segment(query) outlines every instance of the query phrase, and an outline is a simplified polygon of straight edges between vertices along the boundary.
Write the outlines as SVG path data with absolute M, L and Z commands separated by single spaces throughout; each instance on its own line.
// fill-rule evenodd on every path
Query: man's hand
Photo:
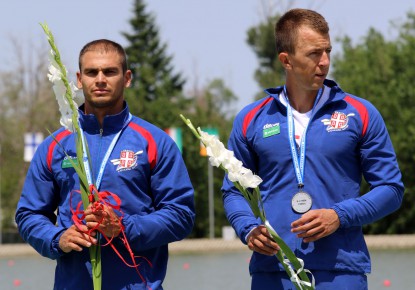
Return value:
M 121 231 L 122 226 L 119 218 L 112 208 L 107 206 L 103 205 L 102 209 L 98 209 L 93 210 L 91 205 L 84 211 L 86 224 L 89 229 L 97 227 L 97 230 L 99 230 L 106 236 L 111 238 L 113 237 L 117 237 Z
M 298 238 L 303 238 L 303 241 L 307 243 L 309 242 L 313 242 L 329 235 L 336 231 L 340 227 L 340 222 L 337 214 L 334 210 L 330 209 L 319 209 L 317 210 L 311 210 L 301 216 L 301 218 L 295 221 L 291 225 L 291 232 L 296 233 Z
M 265 255 L 272 256 L 276 254 L 280 249 L 278 245 L 271 237 L 265 226 L 261 225 L 251 231 L 247 239 L 247 244 L 249 248 L 250 249 L 257 252 Z
M 68 253 L 72 251 L 72 250 L 77 251 L 82 251 L 83 247 L 89 247 L 93 244 L 96 244 L 97 240 L 94 238 L 86 234 L 81 231 L 74 225 L 73 225 L 65 231 L 62 235 L 59 240 L 59 246 L 63 252 Z M 89 229 L 85 226 L 81 226 L 81 230 L 87 231 Z

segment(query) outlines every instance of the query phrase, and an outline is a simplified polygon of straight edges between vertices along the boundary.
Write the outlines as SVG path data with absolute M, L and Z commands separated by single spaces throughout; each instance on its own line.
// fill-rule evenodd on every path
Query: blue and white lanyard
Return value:
M 306 150 L 306 138 L 308 123 L 304 130 L 303 136 L 301 137 L 300 148 L 300 157 L 298 157 L 296 146 L 295 138 L 294 121 L 292 109 L 289 102 L 286 86 L 284 84 L 284 93 L 287 103 L 287 112 L 288 132 L 291 150 L 292 158 L 297 180 L 300 191 L 304 185 L 303 181 L 304 179 L 304 173 Z M 316 105 L 320 99 L 323 93 L 324 87 L 319 90 L 312 109 L 311 118 L 313 115 L 314 109 Z
M 116 134 L 111 142 L 110 146 L 109 146 L 105 155 L 101 163 L 97 179 L 95 185 L 97 189 L 99 189 L 103 174 L 105 167 L 110 156 L 124 128 L 128 125 L 132 118 L 133 117 L 130 113 L 127 121 L 121 130 Z M 88 158 L 86 152 L 86 139 L 83 132 L 82 128 L 79 130 L 81 131 L 81 135 L 83 142 L 83 161 L 87 178 L 89 185 L 93 185 L 94 184 L 91 171 L 89 164 Z

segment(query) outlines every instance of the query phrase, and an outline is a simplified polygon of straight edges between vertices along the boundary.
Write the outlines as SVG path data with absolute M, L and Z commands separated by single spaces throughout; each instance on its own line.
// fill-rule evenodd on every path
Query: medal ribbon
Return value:
M 300 156 L 298 156 L 296 146 L 295 138 L 294 119 L 292 109 L 289 102 L 286 86 L 284 84 L 284 93 L 287 103 L 287 113 L 288 131 L 288 135 L 290 143 L 291 153 L 294 167 L 299 188 L 301 189 L 304 184 L 303 182 L 304 174 L 305 161 L 306 149 L 306 136 L 309 122 L 304 130 L 303 136 L 301 137 L 300 148 Z M 313 105 L 311 116 L 312 117 L 314 112 L 314 108 L 320 99 L 324 91 L 324 87 L 319 89 L 318 93 Z
M 132 119 L 132 115 L 130 113 L 127 121 L 121 130 L 116 134 L 111 142 L 110 146 L 109 146 L 105 155 L 101 163 L 97 179 L 95 185 L 97 189 L 99 189 L 103 174 L 106 165 L 110 155 L 112 152 L 123 130 L 128 124 L 131 120 Z M 86 141 L 82 128 L 80 129 L 83 142 L 83 161 L 87 178 L 88 180 L 89 185 L 93 185 L 94 184 L 92 175 L 86 151 Z

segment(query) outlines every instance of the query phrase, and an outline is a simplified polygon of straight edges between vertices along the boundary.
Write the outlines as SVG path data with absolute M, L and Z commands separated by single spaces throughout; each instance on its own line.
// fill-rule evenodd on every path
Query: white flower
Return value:
M 82 105 L 84 103 L 85 99 L 83 94 L 82 91 L 77 88 L 73 82 L 71 82 L 70 85 L 72 92 L 73 99 L 77 106 L 78 107 Z
M 212 165 L 218 167 L 226 160 L 233 157 L 233 152 L 227 150 L 221 142 L 216 143 L 212 144 L 212 146 L 208 146 L 206 149 L 207 151 L 207 155 L 210 157 L 209 160 Z
M 61 80 L 62 75 L 61 74 L 60 70 L 55 67 L 54 65 L 50 64 L 48 68 L 49 69 L 49 73 L 47 75 L 49 79 L 50 82 L 54 83 Z
M 60 79 L 56 79 L 53 83 L 53 89 L 56 99 L 58 103 L 60 114 L 61 112 L 61 117 L 60 121 L 61 125 L 72 132 L 73 132 L 72 115 L 72 110 L 70 105 L 66 97 L 65 96 L 66 92 L 66 88 L 62 80 Z
M 243 173 L 238 181 L 241 185 L 242 187 L 247 188 L 256 188 L 262 181 L 262 179 L 258 176 L 253 174 L 252 171 L 249 170 L 245 168 L 244 173 Z
M 227 170 L 228 174 L 228 178 L 233 182 L 238 182 L 240 178 L 244 168 L 242 162 L 239 160 L 235 158 L 231 158 L 231 159 L 226 161 L 223 165 L 226 170 Z
M 222 163 L 225 160 L 233 156 L 233 153 L 227 150 L 223 144 L 215 135 L 211 135 L 203 131 L 199 128 L 197 129 L 200 135 L 200 139 L 206 148 L 206 152 L 209 157 L 210 157 L 209 160 L 212 166 L 214 166 L 219 167 Z
M 73 97 L 68 99 L 68 96 L 65 94 L 67 89 L 63 80 L 62 79 L 63 75 L 64 75 L 56 61 L 54 52 L 51 49 L 49 57 L 50 64 L 48 68 L 49 70 L 48 76 L 49 80 L 53 85 L 53 89 L 56 99 L 58 103 L 60 114 L 61 112 L 60 124 L 68 130 L 72 132 L 74 131 L 73 120 L 73 114 L 72 107 L 76 108 L 84 102 L 84 98 L 82 94 L 78 94 L 78 89 L 73 82 L 69 83 L 69 87 L 71 91 L 70 97 Z M 67 73 L 66 68 L 64 68 L 66 74 Z
M 256 188 L 263 180 L 258 176 L 253 174 L 252 171 L 244 167 L 241 161 L 234 157 L 233 151 L 226 149 L 224 145 L 215 135 L 211 135 L 205 132 L 198 128 L 198 132 L 199 132 L 202 143 L 206 146 L 207 154 L 209 156 L 209 160 L 212 166 L 218 167 L 223 166 L 228 173 L 228 177 L 230 181 L 234 182 L 238 182 L 242 187 L 247 188 Z
M 234 183 L 237 182 L 239 182 L 237 181 L 241 178 L 240 173 L 239 171 L 234 171 L 236 172 L 228 172 L 228 177 L 230 181 Z
M 66 128 L 68 130 L 72 132 L 74 131 L 74 129 L 72 119 L 72 114 L 70 112 L 66 112 L 66 113 L 61 112 L 62 114 L 60 121 L 60 124 Z
M 197 129 L 200 135 L 200 138 L 203 144 L 207 147 L 212 147 L 216 148 L 217 147 L 223 147 L 224 149 L 224 146 L 219 140 L 216 135 L 210 135 L 199 128 Z
M 61 104 L 66 104 L 67 102 L 66 97 L 65 99 L 66 88 L 62 80 L 57 81 L 53 82 L 53 89 L 56 99 L 58 102 L 59 106 L 61 106 Z
M 232 158 L 230 158 L 226 160 L 222 163 L 222 166 L 229 172 L 238 172 L 242 169 L 243 165 L 242 162 L 233 156 L 233 152 L 231 150 L 232 154 Z

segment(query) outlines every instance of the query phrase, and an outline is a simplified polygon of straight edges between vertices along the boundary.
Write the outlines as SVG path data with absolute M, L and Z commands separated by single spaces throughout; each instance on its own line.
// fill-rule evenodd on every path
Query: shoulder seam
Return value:
M 57 142 L 61 141 L 63 138 L 71 134 L 72 133 L 68 130 L 64 130 L 56 135 L 54 139 L 51 143 L 48 148 L 47 155 L 47 166 L 50 172 L 51 171 L 52 173 L 52 162 L 54 149 L 57 144 Z
M 157 146 L 155 141 L 151 133 L 147 130 L 141 126 L 131 121 L 128 125 L 128 127 L 132 128 L 133 130 L 137 132 L 141 135 L 147 140 L 148 144 L 147 153 L 148 157 L 148 161 L 150 165 L 151 170 L 152 169 L 156 166 L 157 162 Z
M 242 129 L 243 137 L 247 138 L 246 137 L 246 135 L 248 127 L 258 111 L 271 101 L 273 98 L 274 97 L 270 96 L 264 100 L 258 105 L 256 106 L 248 112 L 245 116 L 243 120 Z
M 363 138 L 364 137 L 366 133 L 369 122 L 369 115 L 368 111 L 366 107 L 363 103 L 356 99 L 351 97 L 352 96 L 347 95 L 344 99 L 345 101 L 351 105 L 358 111 L 360 118 L 362 122 L 362 130 L 361 134 Z

